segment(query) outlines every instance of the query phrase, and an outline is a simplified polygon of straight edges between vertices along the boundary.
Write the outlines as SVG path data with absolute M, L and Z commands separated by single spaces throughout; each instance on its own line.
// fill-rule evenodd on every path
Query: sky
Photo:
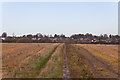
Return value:
M 39 33 L 47 35 L 61 34 L 65 34 L 66 36 L 70 36 L 74 34 L 83 34 L 90 33 L 95 35 L 106 34 L 114 34 L 112 35 L 118 34 L 118 3 L 116 2 L 6 2 L 2 3 L 2 24 L 3 22 L 2 32 L 7 32 L 8 35 L 12 35 L 13 33 L 18 36 L 21 35 L 34 34 Z

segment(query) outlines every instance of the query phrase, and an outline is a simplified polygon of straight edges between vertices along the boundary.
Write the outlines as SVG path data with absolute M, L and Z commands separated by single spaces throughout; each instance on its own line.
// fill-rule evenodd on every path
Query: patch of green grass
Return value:
M 56 49 L 59 45 L 55 46 L 53 50 L 50 52 L 49 51 L 49 56 L 48 56 L 45 58 L 44 59 L 40 57 L 40 61 L 36 63 L 36 66 L 34 70 L 32 70 L 34 71 L 30 73 L 30 77 L 32 77 L 36 76 L 37 73 L 40 72 L 41 69 L 45 67 L 45 65 L 49 60 L 52 55 L 55 51 Z
M 36 67 L 36 70 L 39 70 L 45 66 L 45 65 L 49 60 L 51 56 L 55 51 L 58 46 L 56 46 L 49 54 L 49 56 L 45 58 L 41 61 L 40 61 Z
M 51 73 L 53 74 L 49 75 L 49 77 L 54 79 L 55 77 L 55 79 L 58 78 L 62 78 L 63 74 L 63 48 L 65 47 L 61 47 L 59 56 L 53 56 L 53 61 L 55 62 L 54 65 L 55 67 L 52 68 L 50 72 Z
M 58 68 L 59 74 L 58 78 L 62 78 L 63 74 L 63 58 L 64 46 L 61 48 L 60 61 Z

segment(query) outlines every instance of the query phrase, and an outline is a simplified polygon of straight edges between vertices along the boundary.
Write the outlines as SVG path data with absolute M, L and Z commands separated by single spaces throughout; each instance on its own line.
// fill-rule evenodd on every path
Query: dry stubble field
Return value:
M 118 76 L 118 45 L 109 45 L 91 44 L 73 44 L 55 43 L 2 43 L 2 77 L 5 78 L 61 78 L 66 74 L 64 70 L 67 70 L 64 68 L 64 64 L 65 62 L 68 66 L 69 72 L 70 75 L 68 76 L 71 78 L 117 78 Z M 67 63 L 65 61 L 63 57 L 64 49 L 66 53 Z

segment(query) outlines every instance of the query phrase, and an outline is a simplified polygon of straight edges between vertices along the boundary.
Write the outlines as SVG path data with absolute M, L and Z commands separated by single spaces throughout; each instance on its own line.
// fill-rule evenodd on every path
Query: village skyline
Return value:
M 50 36 L 54 36 L 55 34 L 60 35 L 66 35 L 64 36 L 69 37 L 76 34 L 91 34 L 95 36 L 105 35 L 109 35 L 107 36 L 112 35 L 120 35 L 118 33 L 116 34 L 110 34 L 104 33 L 100 34 L 96 34 L 88 32 L 83 33 L 79 32 L 80 33 L 74 33 L 68 36 L 66 34 L 62 33 L 56 34 L 58 33 L 50 34 L 46 34 L 39 32 L 33 33 L 29 33 L 18 35 L 14 32 L 9 34 L 5 31 L 2 31 L 0 35 L 0 37 L 3 33 L 7 33 L 7 36 L 13 36 L 20 37 L 24 35 L 35 35 L 39 33 L 43 35 Z
M 4 44 L 4 42 L 7 43 L 5 42 L 10 43 L 76 43 L 91 44 L 119 44 L 119 42 L 120 36 L 118 35 L 114 35 L 110 34 L 110 35 L 105 34 L 99 35 L 99 36 L 88 33 L 84 34 L 74 34 L 69 37 L 67 37 L 67 36 L 63 34 L 59 35 L 60 34 L 48 35 L 44 35 L 40 33 L 36 33 L 35 35 L 31 34 L 24 35 L 18 36 L 17 37 L 14 33 L 12 36 L 8 36 L 6 32 L 3 32 L 1 36 L 0 37 L 0 42 L 1 40 Z

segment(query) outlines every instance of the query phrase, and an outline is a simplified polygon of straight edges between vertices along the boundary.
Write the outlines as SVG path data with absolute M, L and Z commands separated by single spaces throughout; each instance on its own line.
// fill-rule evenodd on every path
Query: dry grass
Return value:
M 62 73 L 63 55 L 63 48 L 64 44 L 62 44 L 56 48 L 55 47 L 60 44 L 58 43 L 3 43 L 2 46 L 2 56 L 3 54 L 2 61 L 2 69 L 3 73 L 2 77 L 5 78 L 31 78 L 35 77 L 42 78 L 62 78 Z M 113 66 L 114 70 L 118 71 L 118 67 L 117 69 L 118 63 L 118 46 L 116 45 L 109 45 L 91 44 L 74 44 L 75 46 L 75 48 L 82 47 L 89 51 L 91 54 L 109 63 L 108 64 L 108 65 Z M 90 68 L 90 67 L 86 61 L 82 56 L 78 55 L 78 53 L 74 50 L 72 46 L 68 45 L 67 44 L 66 51 L 67 49 L 68 65 L 71 73 L 70 77 L 73 78 L 87 78 L 94 77 L 94 76 Z M 39 70 L 40 69 L 36 69 L 39 64 L 43 61 L 45 61 L 46 58 L 47 60 L 45 63 L 43 68 Z M 104 69 L 100 67 L 98 67 L 97 70 L 99 71 L 103 71 Z M 53 52 L 51 56 L 50 57 L 50 52 Z M 108 74 L 106 73 L 108 72 L 104 73 L 102 74 L 104 75 Z M 79 49 L 78 49 L 79 51 L 81 50 Z M 84 53 L 84 52 L 85 51 L 81 52 Z M 48 57 L 49 59 L 49 60 L 47 59 Z
M 74 47 L 70 47 L 73 45 L 68 45 L 66 46 L 66 50 L 68 61 L 68 65 L 70 72 L 70 77 L 73 78 L 93 78 L 94 76 L 93 72 L 91 71 L 90 67 L 84 58 L 76 52 L 73 48 Z
M 51 57 L 47 64 L 46 63 L 44 70 L 43 68 L 38 77 L 39 78 L 62 78 L 62 68 L 63 58 L 62 60 L 63 56 L 62 58 L 63 48 L 63 44 L 61 44 L 56 50 Z
M 104 60 L 109 64 L 107 65 L 113 66 L 114 69 L 117 73 L 118 69 L 118 45 L 107 45 L 93 44 L 77 44 L 75 45 L 80 46 L 86 49 L 92 54 L 95 56 L 96 56 L 102 59 L 103 60 Z
M 37 66 L 34 65 L 38 63 L 37 62 L 40 60 L 40 56 L 43 60 L 47 55 L 48 57 L 49 52 L 57 45 L 59 44 L 43 43 L 9 43 L 11 44 L 7 43 L 9 44 L 3 44 L 3 49 L 2 47 L 3 53 L 2 52 L 3 56 L 3 63 L 2 61 L 3 65 L 3 75 L 1 75 L 5 78 L 10 78 L 15 77 L 19 78 L 24 77 L 22 78 L 29 76 L 29 73 L 33 71 L 32 70 Z M 9 47 L 11 46 L 12 48 Z M 18 47 L 20 48 L 17 48 Z

